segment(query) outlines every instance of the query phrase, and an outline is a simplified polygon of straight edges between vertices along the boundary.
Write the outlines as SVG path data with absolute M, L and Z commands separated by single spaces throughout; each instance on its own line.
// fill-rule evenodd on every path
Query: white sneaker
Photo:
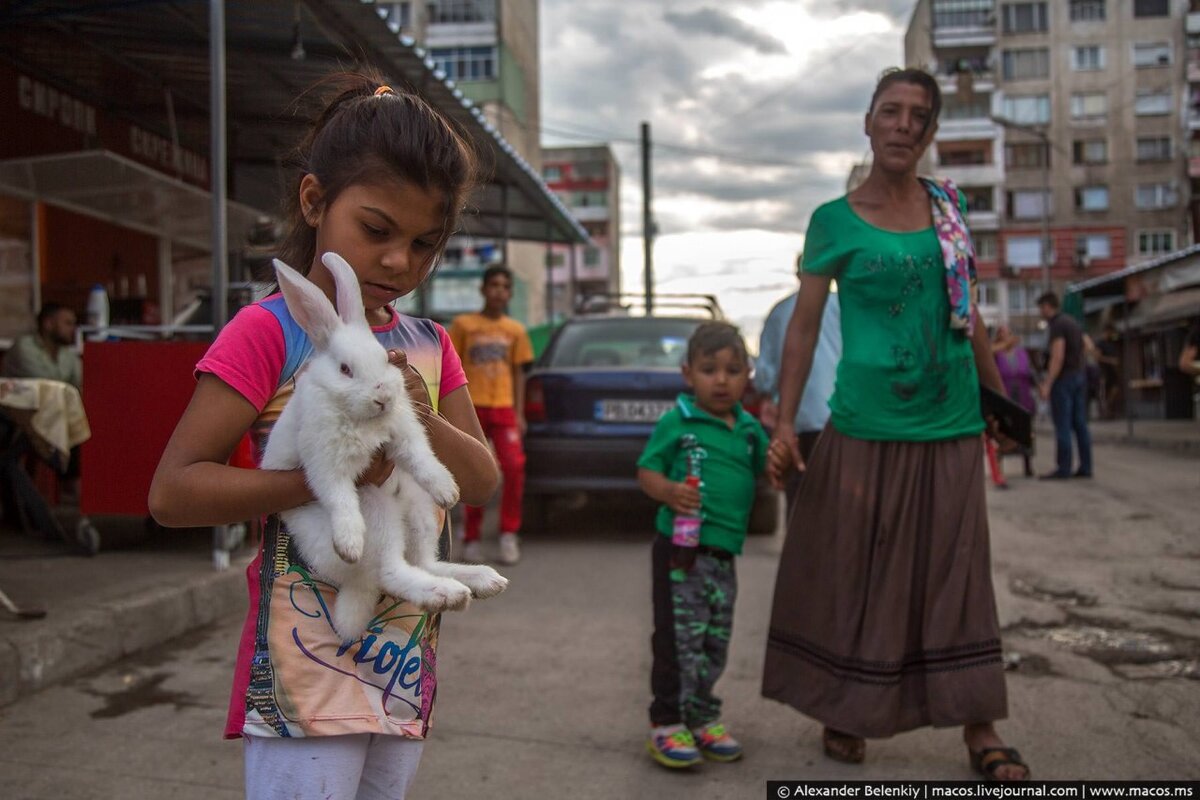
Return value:
M 479 564 L 483 563 L 484 559 L 482 554 L 481 545 L 479 540 L 465 541 L 459 561 L 464 563 Z
M 502 533 L 499 537 L 499 554 L 497 559 L 499 563 L 506 565 L 515 565 L 520 559 L 520 551 L 517 534 L 513 533 Z

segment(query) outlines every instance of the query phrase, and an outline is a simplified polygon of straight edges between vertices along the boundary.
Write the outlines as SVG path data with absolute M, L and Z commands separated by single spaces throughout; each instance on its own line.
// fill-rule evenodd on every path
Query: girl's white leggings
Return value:
M 301 738 L 245 737 L 245 783 L 247 800 L 303 800 L 313 798 L 336 800 L 403 800 L 415 776 L 425 742 L 396 736 L 368 734 Z

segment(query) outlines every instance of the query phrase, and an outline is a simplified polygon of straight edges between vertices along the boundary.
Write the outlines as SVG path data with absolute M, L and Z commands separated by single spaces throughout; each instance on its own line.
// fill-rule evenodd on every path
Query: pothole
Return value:
M 1005 670 L 1028 676 L 1042 676 L 1055 674 L 1050 662 L 1046 657 L 1035 654 L 1026 654 L 1015 651 L 1006 651 L 1002 659 Z
M 1025 578 L 1015 577 L 1010 580 L 1009 586 L 1012 592 L 1020 596 L 1045 602 L 1051 602 L 1064 605 L 1088 607 L 1096 605 L 1097 600 L 1096 596 L 1089 593 L 1080 591 L 1064 583 L 1042 578 Z
M 1066 625 L 1039 626 L 1026 624 L 1015 626 L 1015 630 L 1023 635 L 1044 640 L 1106 666 L 1122 677 L 1138 680 L 1144 679 L 1183 678 L 1200 680 L 1200 642 L 1193 640 L 1161 633 L 1140 631 L 1073 622 Z

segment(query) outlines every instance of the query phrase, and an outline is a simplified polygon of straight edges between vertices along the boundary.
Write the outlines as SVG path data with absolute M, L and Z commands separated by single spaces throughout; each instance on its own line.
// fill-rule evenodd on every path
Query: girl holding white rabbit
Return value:
M 162 455 L 150 492 L 150 511 L 167 526 L 214 526 L 268 515 L 262 550 L 247 571 L 250 605 L 239 649 L 226 737 L 245 736 L 247 797 L 305 796 L 317 791 L 338 798 L 402 797 L 414 776 L 433 705 L 438 618 L 402 600 L 384 596 L 362 637 L 345 644 L 330 624 L 337 591 L 310 572 L 277 515 L 315 500 L 302 470 L 243 470 L 226 465 L 241 436 L 250 430 L 260 449 L 294 386 L 294 378 L 314 347 L 278 294 L 240 310 L 198 364 L 196 392 Z M 290 229 L 279 254 L 334 301 L 335 281 L 320 255 L 333 251 L 349 263 L 358 281 L 367 322 L 393 364 L 405 371 L 405 383 L 437 459 L 449 469 L 465 503 L 485 504 L 498 486 L 499 474 L 477 421 L 460 362 L 444 330 L 434 322 L 399 315 L 389 304 L 414 290 L 435 268 L 475 178 L 475 158 L 461 132 L 419 97 L 383 86 L 374 76 L 345 75 L 329 81 L 338 92 L 319 115 L 291 161 L 299 178 L 289 202 Z M 357 482 L 380 486 L 390 477 L 394 465 L 378 454 Z

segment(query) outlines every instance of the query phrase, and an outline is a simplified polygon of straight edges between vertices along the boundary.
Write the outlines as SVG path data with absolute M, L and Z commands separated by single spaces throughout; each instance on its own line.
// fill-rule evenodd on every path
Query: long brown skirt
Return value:
M 883 737 L 922 726 L 947 726 L 994 721 L 1007 715 L 998 620 L 991 577 L 981 436 L 929 443 L 863 441 L 845 436 L 828 426 L 816 446 L 789 524 L 777 578 L 763 677 L 763 695 L 784 702 L 834 729 L 865 737 Z

